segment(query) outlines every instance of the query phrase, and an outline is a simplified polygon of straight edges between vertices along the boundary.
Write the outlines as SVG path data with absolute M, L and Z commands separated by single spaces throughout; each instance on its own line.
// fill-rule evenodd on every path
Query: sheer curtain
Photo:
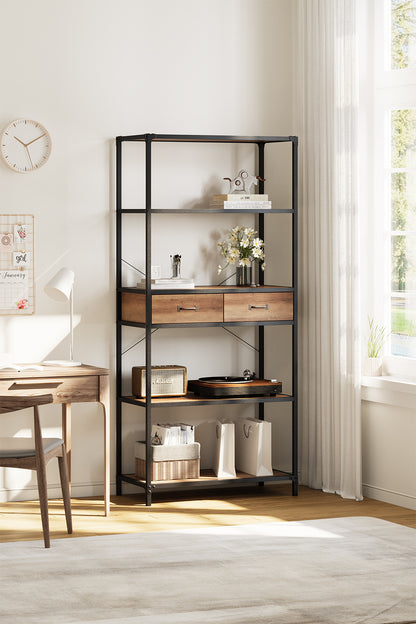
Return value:
M 358 252 L 359 247 L 357 157 L 358 89 L 356 0 L 297 0 L 298 46 L 298 75 L 297 88 L 300 164 L 299 247 L 300 251 L 299 268 L 300 295 L 299 308 L 299 374 L 300 462 L 301 482 L 311 487 L 337 493 L 346 498 L 362 499 L 361 474 L 360 374 Z

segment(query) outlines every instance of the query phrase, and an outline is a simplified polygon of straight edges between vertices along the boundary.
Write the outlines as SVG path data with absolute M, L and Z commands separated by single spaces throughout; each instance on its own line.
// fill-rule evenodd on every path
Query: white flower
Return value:
M 247 258 L 241 258 L 239 262 L 239 266 L 245 267 L 244 266 L 248 267 L 251 266 L 251 261 Z

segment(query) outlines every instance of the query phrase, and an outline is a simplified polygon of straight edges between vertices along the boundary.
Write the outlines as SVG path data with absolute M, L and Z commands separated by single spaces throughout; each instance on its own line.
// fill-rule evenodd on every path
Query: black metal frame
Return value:
M 157 490 L 210 487 L 221 487 L 240 484 L 288 481 L 292 482 L 292 493 L 295 497 L 298 492 L 298 415 L 297 410 L 298 380 L 297 351 L 298 347 L 297 328 L 297 282 L 298 278 L 297 253 L 298 249 L 297 230 L 298 180 L 298 140 L 296 136 L 243 136 L 142 134 L 127 136 L 117 136 L 116 141 L 116 277 L 117 293 L 116 314 L 117 318 L 116 337 L 116 479 L 117 495 L 122 493 L 122 481 L 144 488 L 146 505 L 150 505 L 153 491 Z M 226 143 L 250 143 L 258 145 L 258 171 L 260 177 L 264 177 L 265 151 L 266 143 L 292 143 L 292 207 L 284 209 L 268 209 L 267 214 L 291 213 L 292 217 L 292 287 L 266 287 L 265 292 L 293 292 L 293 321 L 172 324 L 152 324 L 151 257 L 151 214 L 164 213 L 224 213 L 223 209 L 152 209 L 151 181 L 152 147 L 153 142 Z M 292 395 L 223 399 L 202 399 L 171 401 L 167 398 L 159 401 L 151 398 L 151 375 L 146 375 L 146 398 L 141 400 L 122 395 L 122 326 L 135 326 L 145 328 L 145 364 L 148 371 L 151 367 L 151 335 L 154 328 L 169 327 L 238 326 L 249 325 L 258 327 L 258 354 L 259 378 L 264 377 L 264 325 L 290 325 L 292 329 Z M 259 417 L 264 419 L 264 404 L 270 402 L 290 402 L 292 406 L 292 469 L 290 473 L 275 471 L 273 477 L 248 477 L 224 480 L 213 479 L 177 481 L 168 483 L 151 481 L 151 421 L 152 409 L 162 406 L 212 405 L 213 400 L 217 403 L 258 403 Z M 146 283 L 146 324 L 121 321 L 121 292 L 144 292 L 138 288 L 122 287 L 122 213 L 145 213 Z M 122 475 L 122 403 L 129 403 L 145 409 L 146 468 L 146 478 L 140 481 L 130 475 Z M 122 143 L 133 142 L 145 142 L 145 208 L 122 209 Z M 197 291 L 211 293 L 253 291 L 249 288 L 211 288 L 205 291 L 199 287 Z M 258 236 L 264 240 L 264 211 L 253 210 L 258 216 Z M 189 290 L 158 290 L 158 294 L 174 294 L 189 293 Z M 259 193 L 264 193 L 264 182 L 259 181 Z M 259 282 L 264 286 L 264 274 L 260 271 Z M 239 212 L 238 209 L 226 212 Z

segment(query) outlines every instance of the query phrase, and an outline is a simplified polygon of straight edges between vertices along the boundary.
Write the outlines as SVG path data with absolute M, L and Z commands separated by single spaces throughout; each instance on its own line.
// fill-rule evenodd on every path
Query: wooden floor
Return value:
M 145 507 L 143 493 L 127 496 L 111 497 L 111 510 L 109 518 L 103 515 L 102 498 L 72 499 L 72 505 L 74 532 L 72 537 L 153 531 L 268 522 L 305 520 L 335 517 L 358 516 L 370 516 L 416 528 L 416 512 L 408 509 L 369 499 L 359 502 L 300 486 L 298 497 L 292 497 L 289 485 L 280 484 L 272 486 L 209 491 L 154 495 L 152 506 Z M 0 504 L 0 542 L 42 539 L 39 505 L 37 501 L 25 502 L 12 502 Z M 51 539 L 69 537 L 65 531 L 65 519 L 62 501 L 49 501 Z

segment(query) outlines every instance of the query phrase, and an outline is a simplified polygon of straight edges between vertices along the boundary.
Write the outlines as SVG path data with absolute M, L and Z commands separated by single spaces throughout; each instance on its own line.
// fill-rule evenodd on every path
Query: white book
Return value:
M 243 194 L 233 193 L 231 194 L 219 194 L 213 196 L 213 203 L 217 203 L 221 204 L 225 201 L 268 201 L 268 194 Z
M 41 365 L 31 364 L 16 364 L 10 363 L 6 364 L 0 365 L 0 370 L 9 370 L 17 372 L 21 372 L 23 371 L 30 370 L 39 371 L 44 369 L 45 368 Z
M 160 278 L 151 280 L 151 289 L 190 289 L 195 288 L 195 283 L 193 279 L 179 278 Z M 145 288 L 146 284 L 145 278 L 143 279 L 136 285 L 140 288 Z
M 272 201 L 243 201 L 245 202 L 237 201 L 224 201 L 224 209 L 236 209 L 259 210 L 272 209 Z

